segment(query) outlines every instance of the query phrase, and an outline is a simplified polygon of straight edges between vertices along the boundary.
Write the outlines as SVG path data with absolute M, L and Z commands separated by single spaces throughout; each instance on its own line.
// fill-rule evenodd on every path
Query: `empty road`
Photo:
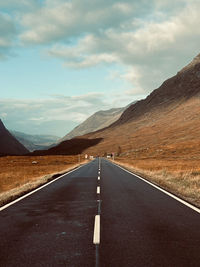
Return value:
M 104 159 L 95 160 L 65 175 L 34 193 L 6 208 L 0 208 L 0 266 L 4 267 L 11 266 L 42 266 L 97 267 L 152 266 L 181 267 L 200 266 L 200 217 L 199 210 L 194 210 L 121 168 Z

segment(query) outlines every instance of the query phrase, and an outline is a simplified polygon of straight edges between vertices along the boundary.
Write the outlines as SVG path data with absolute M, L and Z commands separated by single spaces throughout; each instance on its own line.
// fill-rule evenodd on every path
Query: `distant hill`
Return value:
M 92 115 L 82 123 L 76 127 L 70 132 L 62 138 L 57 141 L 60 142 L 71 139 L 75 137 L 83 135 L 88 133 L 93 132 L 106 127 L 110 125 L 114 122 L 119 119 L 119 118 L 123 112 L 129 105 L 128 106 L 121 108 L 113 108 L 108 110 L 100 111 L 97 112 Z
M 81 124 L 78 126 L 68 134 L 61 139 L 59 139 L 55 145 L 48 149 L 44 149 L 35 151 L 29 154 L 34 155 L 74 155 L 84 153 L 84 151 L 97 145 L 103 141 L 103 138 L 87 138 L 77 137 L 82 133 L 87 133 L 91 131 L 95 131 L 104 127 L 106 127 L 111 124 L 118 119 L 126 108 L 130 106 L 131 105 L 121 108 L 114 108 L 109 110 L 101 111 L 97 112 L 91 116 Z
M 38 150 L 43 149 L 47 149 L 53 144 L 57 142 L 57 141 L 60 137 L 52 135 L 32 135 L 24 133 L 17 131 L 10 130 L 11 134 L 30 151 Z
M 22 155 L 28 153 L 29 151 L 8 131 L 1 120 L 0 121 L 0 155 Z

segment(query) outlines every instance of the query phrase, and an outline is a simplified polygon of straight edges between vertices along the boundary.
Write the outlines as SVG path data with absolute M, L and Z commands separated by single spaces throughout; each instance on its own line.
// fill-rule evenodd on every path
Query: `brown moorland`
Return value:
M 104 140 L 96 146 L 87 149 L 87 152 L 104 154 L 106 152 L 113 152 L 118 153 L 120 147 L 120 153 L 132 154 L 133 158 L 141 157 L 152 158 L 156 157 L 167 158 L 182 158 L 186 157 L 190 159 L 194 158 L 199 159 L 200 155 L 200 97 L 196 97 L 183 102 L 179 102 L 171 105 L 162 112 L 157 111 L 145 114 L 145 115 L 133 121 L 123 124 L 119 127 L 111 128 L 106 129 L 104 132 L 97 132 L 92 135 L 104 137 Z
M 64 172 L 74 168 L 79 165 L 79 156 L 9 156 L 5 157 L 0 157 L 0 170 L 1 168 L 0 177 L 0 205 L 7 201 L 9 198 L 23 194 L 25 191 L 29 191 L 34 188 L 52 179 L 51 175 Z M 86 163 L 82 156 L 80 159 L 80 163 Z

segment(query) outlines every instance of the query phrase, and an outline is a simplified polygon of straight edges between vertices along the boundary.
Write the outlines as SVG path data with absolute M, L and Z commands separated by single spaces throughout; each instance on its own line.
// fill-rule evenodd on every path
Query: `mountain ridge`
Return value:
M 117 151 L 119 146 L 124 151 L 140 150 L 142 146 L 147 148 L 144 149 L 149 149 L 149 147 L 162 146 L 160 147 L 170 146 L 174 143 L 180 144 L 183 140 L 187 140 L 187 144 L 193 145 L 191 140 L 192 138 L 198 142 L 199 132 L 198 126 L 200 122 L 199 105 L 200 107 L 200 56 L 198 55 L 185 67 L 174 76 L 165 81 L 144 99 L 137 102 L 126 109 L 122 114 L 120 118 L 108 127 L 93 133 L 89 133 L 83 137 L 88 138 L 103 138 L 103 141 L 96 146 L 91 148 L 86 151 L 88 153 L 103 153 L 106 151 Z M 191 128 L 192 133 L 196 133 L 192 135 L 187 131 Z M 186 110 L 189 115 L 185 114 Z
M 92 132 L 102 129 L 110 125 L 114 122 L 120 117 L 123 112 L 130 104 L 129 105 L 121 108 L 112 108 L 108 110 L 101 110 L 96 112 L 89 117 L 83 122 L 77 126 L 71 131 L 63 137 L 64 138 L 59 139 L 57 143 L 67 140 Z
M 200 81 L 200 53 L 186 66 L 179 71 L 176 75 L 168 79 L 161 84 L 161 86 L 156 89 L 151 93 L 144 99 L 139 101 L 133 105 L 131 105 L 113 125 L 117 125 L 121 123 L 124 123 L 141 115 L 153 109 L 158 107 L 158 105 L 162 105 L 164 107 L 175 102 L 189 98 L 195 95 L 200 93 L 199 87 Z
M 23 155 L 29 153 L 29 150 L 24 147 L 7 129 L 3 123 L 1 119 L 0 120 L 0 155 Z
M 21 143 L 30 151 L 32 151 L 42 149 L 47 149 L 59 139 L 59 137 L 58 136 L 50 135 L 34 135 L 28 134 L 21 132 L 13 130 L 9 130 L 12 135 Z

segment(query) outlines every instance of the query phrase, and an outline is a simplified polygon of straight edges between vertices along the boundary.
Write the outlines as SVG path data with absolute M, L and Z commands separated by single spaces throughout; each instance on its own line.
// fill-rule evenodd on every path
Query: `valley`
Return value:
M 155 90 L 146 98 L 130 105 L 122 112 L 119 118 L 114 120 L 110 125 L 103 128 L 69 140 L 64 137 L 62 142 L 46 150 L 37 150 L 29 154 L 29 157 L 50 156 L 55 158 L 60 155 L 66 156 L 82 154 L 83 158 L 85 154 L 95 156 L 105 156 L 114 152 L 116 161 L 154 180 L 160 185 L 165 187 L 196 205 L 200 205 L 199 195 L 200 181 L 200 169 L 199 165 L 200 155 L 200 90 L 200 80 L 198 74 L 200 70 L 200 56 L 198 55 L 193 61 L 180 71 L 173 77 L 164 82 L 159 88 Z M 121 112 L 120 110 L 114 110 L 114 118 L 116 118 L 116 112 Z M 87 120 L 81 125 L 87 125 Z M 110 117 L 111 111 L 106 112 Z
M 83 267 L 200 267 L 200 262 L 200 94 L 200 15 L 200 0 L 161 1 L 142 1 L 118 0 L 114 1 L 68 0 L 18 1 L 0 1 L 0 71 L 1 75 L 0 106 L 0 267 L 54 266 Z

